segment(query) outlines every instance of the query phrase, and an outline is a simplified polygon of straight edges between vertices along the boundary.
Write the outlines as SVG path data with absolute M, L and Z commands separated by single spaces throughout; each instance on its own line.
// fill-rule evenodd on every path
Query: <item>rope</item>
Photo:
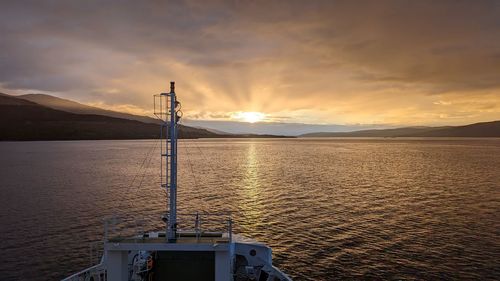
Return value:
M 146 173 L 146 169 L 150 167 L 153 154 L 154 151 L 156 151 L 157 144 L 159 143 L 159 139 L 158 138 L 155 142 L 155 143 L 152 150 L 150 152 L 148 158 L 148 164 L 144 167 L 143 172 L 141 178 L 141 179 L 137 188 L 137 190 L 141 188 L 142 186 L 143 181 Z
M 187 149 L 191 147 L 191 145 L 186 145 L 186 152 L 188 163 L 192 176 L 192 178 L 194 182 L 195 188 L 199 188 L 198 182 L 196 178 L 196 175 L 194 171 L 193 166 L 191 159 L 191 153 L 189 153 L 189 149 Z M 185 130 L 184 134 L 188 137 L 192 137 L 191 136 L 188 130 Z M 181 122 L 178 123 L 181 124 Z
M 144 177 L 145 169 L 144 171 L 142 170 L 146 167 L 144 166 L 147 160 L 149 159 L 149 163 L 151 160 L 152 154 L 156 147 L 159 141 L 159 139 L 157 139 L 153 145 L 150 148 L 143 159 L 138 171 L 134 176 L 133 180 L 132 181 L 129 185 L 129 189 L 133 189 L 132 188 L 134 185 L 137 178 L 140 174 Z M 141 182 L 142 184 L 142 180 L 141 178 Z
M 205 163 L 209 163 L 209 159 L 205 154 L 203 151 L 198 145 L 196 141 L 193 141 L 193 143 L 195 147 L 200 153 L 200 154 L 205 162 Z M 213 175 L 215 175 L 217 174 L 213 167 L 211 165 L 207 165 Z M 191 134 L 190 136 L 192 136 Z M 196 140 L 195 138 L 194 140 Z
M 193 175 L 193 179 L 195 187 L 198 188 L 199 188 L 198 182 L 197 182 L 193 167 L 192 163 L 190 159 L 190 154 L 187 149 L 186 152 L 188 163 L 190 167 L 191 174 Z M 190 147 L 188 146 L 187 146 L 185 147 Z
M 142 160 L 141 164 L 139 168 L 135 174 L 131 182 L 127 187 L 126 185 L 126 192 L 132 191 L 136 183 L 137 178 L 141 175 L 141 181 L 140 183 L 135 190 L 136 192 L 136 198 L 137 196 L 137 192 L 142 185 L 142 182 L 145 175 L 146 169 L 148 167 L 152 157 L 153 153 L 156 149 L 159 140 L 157 139 L 149 148 L 146 154 Z M 125 198 L 122 198 L 118 206 L 119 209 L 123 209 L 123 207 L 126 202 Z M 145 164 L 148 163 L 147 165 Z

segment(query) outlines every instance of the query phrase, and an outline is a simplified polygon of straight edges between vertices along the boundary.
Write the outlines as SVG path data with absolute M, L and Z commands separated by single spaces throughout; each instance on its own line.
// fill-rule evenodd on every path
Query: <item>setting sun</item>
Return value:
M 264 120 L 266 116 L 264 113 L 258 112 L 237 112 L 233 114 L 232 114 L 231 118 L 236 120 L 250 123 L 254 123 L 259 122 Z

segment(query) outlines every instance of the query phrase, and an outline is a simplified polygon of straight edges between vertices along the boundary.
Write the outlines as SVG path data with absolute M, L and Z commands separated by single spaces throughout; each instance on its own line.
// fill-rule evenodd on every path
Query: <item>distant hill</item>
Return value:
M 461 126 L 443 128 L 435 130 L 430 131 L 424 134 L 427 137 L 500 137 L 500 121 L 494 121 L 490 122 L 484 122 Z
M 157 124 L 145 123 L 134 120 L 91 114 L 77 114 L 51 108 L 29 101 L 0 93 L 0 140 L 75 140 L 98 139 L 146 139 L 159 137 L 159 127 Z M 202 129 L 180 126 L 179 132 L 180 138 L 202 138 L 225 137 Z
M 406 135 L 416 134 L 420 134 L 428 132 L 433 130 L 435 128 L 429 127 L 402 127 L 404 128 L 386 129 L 382 129 L 364 130 L 348 132 L 324 132 L 312 133 L 301 135 L 301 137 L 394 137 Z
M 0 141 L 31 140 L 76 140 L 119 139 L 154 139 L 159 137 L 159 121 L 152 118 L 106 110 L 81 104 L 73 101 L 42 94 L 34 94 L 19 96 L 13 96 L 0 93 Z M 248 134 L 229 134 L 222 132 L 213 132 L 206 129 L 179 125 L 179 138 L 270 138 L 283 136 Z
M 136 115 L 108 110 L 103 109 L 96 107 L 86 105 L 73 101 L 56 97 L 50 95 L 42 94 L 28 94 L 24 95 L 16 96 L 15 97 L 33 102 L 53 109 L 60 110 L 72 113 L 79 114 L 87 114 L 100 115 L 118 118 L 134 120 L 146 123 L 150 123 L 159 124 L 159 120 L 149 117 Z
M 500 137 L 500 121 L 493 121 L 491 122 L 486 122 L 478 123 L 462 126 L 430 127 L 408 127 L 391 129 L 369 130 L 364 130 L 349 132 L 323 132 L 304 134 L 299 137 Z
M 36 103 L 35 103 L 21 99 L 16 98 L 12 96 L 1 93 L 0 94 L 0 105 L 11 106 L 31 105 L 36 105 Z
M 216 134 L 225 135 L 232 135 L 234 134 L 223 131 L 211 128 L 207 128 L 200 126 L 191 126 L 191 127 L 200 129 L 204 129 L 208 131 Z
M 99 115 L 112 117 L 139 121 L 145 123 L 150 123 L 159 125 L 160 121 L 154 118 L 107 110 L 96 107 L 86 105 L 70 100 L 43 94 L 25 94 L 27 95 L 13 96 L 15 97 L 54 109 L 76 114 Z M 233 134 L 218 130 L 195 126 L 182 126 L 181 133 L 185 132 L 185 138 L 192 138 L 191 135 L 197 136 L 195 138 L 205 137 L 216 137 L 239 138 L 264 138 L 283 137 L 285 136 L 280 136 L 268 134 Z M 211 136 L 208 136 L 207 132 L 212 133 Z M 199 132 L 203 132 L 201 137 Z

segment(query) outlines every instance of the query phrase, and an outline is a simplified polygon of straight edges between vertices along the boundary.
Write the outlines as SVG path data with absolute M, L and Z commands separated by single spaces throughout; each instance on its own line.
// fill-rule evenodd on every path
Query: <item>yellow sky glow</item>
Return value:
M 240 121 L 244 122 L 253 123 L 264 121 L 266 116 L 264 113 L 258 112 L 236 112 L 231 114 L 231 119 L 235 120 L 236 121 Z

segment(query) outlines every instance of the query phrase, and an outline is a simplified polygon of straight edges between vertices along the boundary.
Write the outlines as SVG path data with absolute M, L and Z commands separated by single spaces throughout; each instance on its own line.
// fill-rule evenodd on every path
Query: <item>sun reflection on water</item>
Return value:
M 261 224 L 262 214 L 261 185 L 259 177 L 259 172 L 258 157 L 256 151 L 255 143 L 250 143 L 246 155 L 246 161 L 242 167 L 244 170 L 243 183 L 239 193 L 242 200 L 242 202 L 239 207 L 242 214 L 245 220 L 241 225 L 245 231 L 251 232 L 255 232 L 260 224 Z

